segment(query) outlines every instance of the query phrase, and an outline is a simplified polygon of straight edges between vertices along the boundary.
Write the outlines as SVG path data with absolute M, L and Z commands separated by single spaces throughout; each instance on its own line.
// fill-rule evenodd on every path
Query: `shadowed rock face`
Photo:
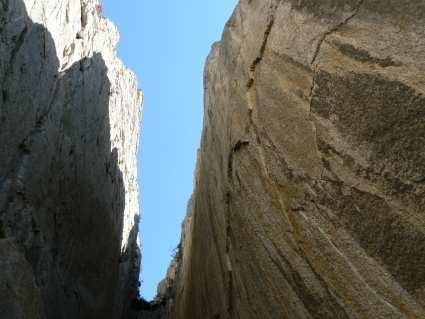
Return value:
M 214 45 L 205 70 L 205 111 L 203 135 L 195 176 L 195 190 L 188 207 L 180 248 L 160 289 L 161 295 L 154 304 L 141 301 L 133 303 L 142 312 L 130 314 L 144 318 L 201 319 L 353 318 L 425 318 L 425 309 L 425 44 L 425 3 L 421 0 L 396 1 L 392 0 L 242 0 L 227 24 L 221 42 Z M 0 318 L 23 319 L 127 318 L 130 302 L 135 296 L 138 271 L 136 153 L 141 98 L 133 75 L 115 57 L 116 29 L 100 15 L 94 0 L 0 0 Z
M 34 318 L 38 319 L 43 318 L 43 313 L 39 289 L 36 287 L 31 266 L 21 253 L 15 243 L 11 240 L 5 239 L 0 239 L 0 271 L 1 275 L 0 280 L 0 289 L 1 303 L 0 314 L 1 318 Z
M 425 318 L 425 309 L 425 65 L 425 5 L 423 1 L 346 0 L 340 1 L 242 0 L 227 24 L 221 42 L 214 45 L 205 70 L 205 106 L 204 127 L 196 177 L 196 186 L 185 224 L 177 276 L 169 303 L 172 318 L 182 319 L 213 318 L 271 318 Z
M 126 318 L 130 300 L 137 295 L 139 252 L 137 241 L 138 210 L 135 160 L 140 117 L 141 98 L 134 75 L 124 68 L 115 56 L 116 30 L 108 21 L 96 14 L 95 1 L 40 1 L 0 0 L 0 249 L 1 253 L 0 271 L 0 318 L 16 319 L 49 318 Z

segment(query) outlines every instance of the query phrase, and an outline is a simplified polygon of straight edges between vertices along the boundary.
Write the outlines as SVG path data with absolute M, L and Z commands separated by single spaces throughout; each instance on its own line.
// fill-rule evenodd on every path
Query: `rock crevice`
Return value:
M 117 29 L 101 15 L 100 3 L 95 0 L 0 0 L 0 256 L 0 317 L 11 319 L 139 318 L 172 319 L 218 319 L 395 318 L 425 318 L 425 163 L 425 30 L 425 3 L 421 0 L 241 0 L 225 28 L 221 41 L 213 46 L 204 71 L 205 99 L 204 125 L 195 174 L 194 190 L 182 228 L 181 242 L 155 300 L 151 303 L 136 298 L 139 266 L 136 155 L 142 98 L 135 77 L 116 57 Z

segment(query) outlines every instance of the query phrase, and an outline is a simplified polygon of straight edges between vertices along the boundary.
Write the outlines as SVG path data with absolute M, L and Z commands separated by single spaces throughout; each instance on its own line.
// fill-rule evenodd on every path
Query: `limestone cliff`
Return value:
M 168 318 L 187 319 L 214 318 L 268 319 L 345 318 L 425 318 L 425 2 L 421 0 L 241 0 L 225 29 L 221 42 L 214 45 L 205 69 L 205 116 L 195 189 L 182 241 L 182 252 Z
M 116 57 L 117 29 L 103 17 L 98 0 L 0 0 L 0 318 L 14 319 L 117 318 L 125 317 L 130 301 L 137 293 L 138 271 L 140 254 L 137 241 L 138 197 L 136 159 L 142 98 L 135 77 Z

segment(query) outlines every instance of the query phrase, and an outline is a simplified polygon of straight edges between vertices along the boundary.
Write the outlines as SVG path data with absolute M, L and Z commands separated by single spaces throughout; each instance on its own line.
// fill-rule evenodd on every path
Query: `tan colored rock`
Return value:
M 425 76 L 425 3 L 420 0 L 397 1 L 393 0 L 320 0 L 242 0 L 225 28 L 221 42 L 214 45 L 205 70 L 205 115 L 196 186 L 182 244 L 182 259 L 176 286 L 175 306 L 171 318 L 181 319 L 220 318 L 296 319 L 315 318 L 425 318 Z

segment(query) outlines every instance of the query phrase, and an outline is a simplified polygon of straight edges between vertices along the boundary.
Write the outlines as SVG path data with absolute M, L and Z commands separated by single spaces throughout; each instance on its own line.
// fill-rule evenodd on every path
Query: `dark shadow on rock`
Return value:
M 119 294 L 128 282 L 119 287 L 119 276 L 126 270 L 122 267 L 121 250 L 125 193 L 122 173 L 118 167 L 118 149 L 111 150 L 109 111 L 110 83 L 107 76 L 107 67 L 100 53 L 79 61 L 63 72 L 58 73 L 59 63 L 54 42 L 48 30 L 43 26 L 32 22 L 25 11 L 25 6 L 21 0 L 0 0 L 0 214 L 1 236 L 14 240 L 32 267 L 36 284 L 41 293 L 44 312 L 40 317 L 50 319 L 103 318 L 120 318 Z M 5 300 L 6 296 L 0 296 L 0 319 Z M 137 224 L 131 235 L 137 237 Z
M 125 292 L 124 300 L 124 303 L 121 312 L 121 318 L 132 319 L 134 315 L 133 306 L 133 300 L 137 300 L 139 297 L 139 289 L 140 285 L 139 278 L 141 255 L 137 239 L 139 232 L 139 217 L 137 214 L 134 218 L 134 225 L 130 232 L 128 239 L 128 245 L 125 250 L 121 255 L 120 260 L 120 273 L 122 276 L 127 278 L 127 280 L 120 282 L 121 286 L 118 292 Z
M 129 319 L 163 319 L 168 318 L 167 313 L 167 307 L 166 309 L 167 304 L 165 299 L 160 301 L 153 301 L 149 302 L 142 298 L 132 300 L 131 307 L 132 312 L 129 313 L 132 315 Z

